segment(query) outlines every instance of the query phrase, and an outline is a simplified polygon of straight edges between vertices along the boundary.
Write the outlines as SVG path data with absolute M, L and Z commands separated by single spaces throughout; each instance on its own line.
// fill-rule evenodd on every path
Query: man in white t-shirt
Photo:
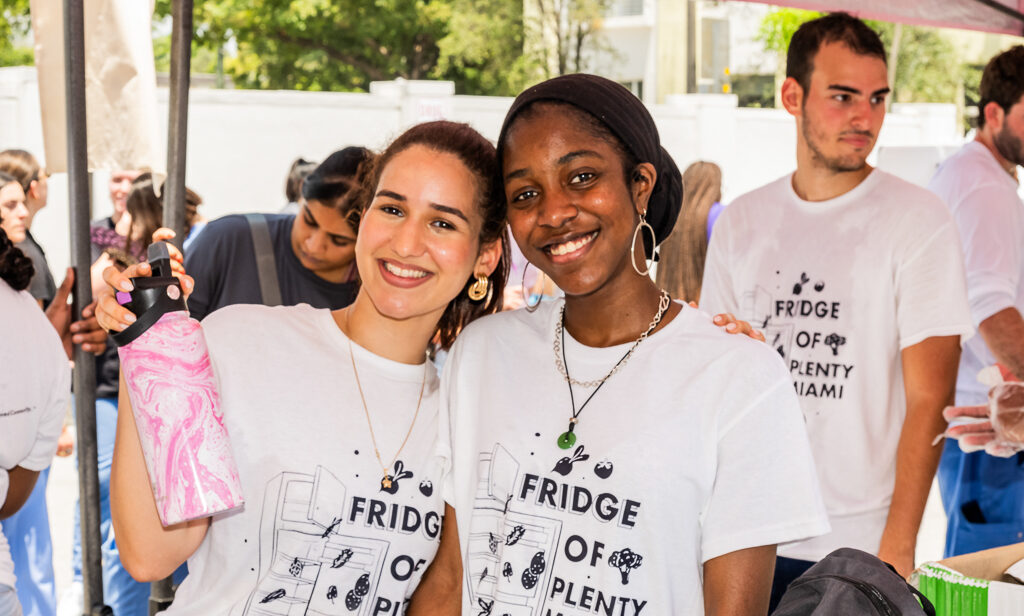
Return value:
M 933 194 L 865 164 L 883 122 L 888 84 L 885 49 L 875 32 L 850 15 L 836 13 L 803 24 L 792 39 L 787 58 L 787 78 L 782 87 L 782 104 L 797 120 L 797 168 L 794 173 L 743 196 L 725 210 L 714 231 L 703 280 L 701 308 L 711 313 L 730 311 L 764 329 L 768 342 L 786 360 L 804 415 L 833 532 L 812 540 L 779 545 L 773 603 L 792 579 L 837 548 L 854 547 L 877 555 L 908 576 L 913 568 L 917 532 L 940 453 L 931 441 L 946 428 L 940 412 L 952 398 L 962 337 L 971 333 L 957 234 L 948 212 Z
M 1018 194 L 1017 166 L 1024 162 L 1024 46 L 1018 45 L 995 57 L 986 65 L 981 81 L 977 137 L 942 164 L 928 186 L 946 202 L 957 225 L 963 247 L 970 311 L 979 332 L 965 343 L 958 376 L 956 401 L 958 406 L 986 405 L 988 388 L 977 379 L 980 370 L 998 362 L 1019 377 L 1024 377 L 1024 234 L 1024 207 Z M 1019 458 L 995 458 L 983 452 L 964 454 L 954 441 L 947 444 L 938 475 L 949 520 L 946 545 L 947 556 L 1019 542 L 1024 528 L 1024 469 Z

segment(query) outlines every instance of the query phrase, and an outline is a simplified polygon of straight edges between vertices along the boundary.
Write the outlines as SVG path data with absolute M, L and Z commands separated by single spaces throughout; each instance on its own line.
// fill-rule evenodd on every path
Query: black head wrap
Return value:
M 672 158 L 660 144 L 660 138 L 654 121 L 644 104 L 625 87 L 613 81 L 598 76 L 586 74 L 571 74 L 554 78 L 527 89 L 516 98 L 504 120 L 497 146 L 500 170 L 507 134 L 517 115 L 534 103 L 544 101 L 566 103 L 596 117 L 638 161 L 651 163 L 657 171 L 657 180 L 649 200 L 646 219 L 653 229 L 659 244 L 670 235 L 681 208 L 683 191 L 680 171 Z M 653 247 L 649 245 L 650 238 L 644 235 L 645 252 L 650 259 Z

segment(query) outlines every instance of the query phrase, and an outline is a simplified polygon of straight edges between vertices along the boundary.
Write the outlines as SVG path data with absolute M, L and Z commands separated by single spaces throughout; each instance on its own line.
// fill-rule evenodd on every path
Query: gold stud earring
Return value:
M 481 274 L 475 276 L 476 280 L 469 288 L 467 293 L 469 298 L 473 301 L 479 301 L 483 299 L 487 296 L 490 289 L 490 280 L 485 276 Z

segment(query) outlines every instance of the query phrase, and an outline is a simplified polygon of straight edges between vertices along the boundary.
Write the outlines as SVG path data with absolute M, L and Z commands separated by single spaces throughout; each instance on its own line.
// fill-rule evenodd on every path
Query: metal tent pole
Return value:
M 193 32 L 193 0 L 174 0 L 170 77 L 167 165 L 168 176 L 164 186 L 164 198 L 163 225 L 176 231 L 176 245 L 180 248 L 184 238 L 185 218 L 184 220 L 186 156 L 191 53 L 191 40 Z
M 174 0 L 172 11 L 171 58 L 170 75 L 167 169 L 168 175 L 163 188 L 164 207 L 163 212 L 163 225 L 175 231 L 176 235 L 173 243 L 180 249 L 184 240 L 185 179 L 189 90 L 190 78 L 191 42 L 193 31 L 193 0 Z M 151 616 L 168 608 L 174 600 L 174 590 L 172 579 L 168 578 L 152 583 L 149 605 Z
M 70 212 L 70 245 L 75 274 L 73 320 L 80 320 L 82 308 L 92 302 L 90 273 L 91 259 L 89 226 L 91 214 L 87 149 L 86 102 L 85 92 L 84 13 L 83 0 L 63 0 L 67 141 L 67 158 Z M 100 512 L 95 405 L 96 369 L 94 356 L 75 344 L 73 384 L 77 426 L 83 585 L 83 612 L 85 616 L 106 616 L 114 613 L 103 601 Z
M 1012 18 L 1022 22 L 1024 25 L 1024 14 L 1019 11 L 996 0 L 975 0 L 979 3 L 985 6 Z

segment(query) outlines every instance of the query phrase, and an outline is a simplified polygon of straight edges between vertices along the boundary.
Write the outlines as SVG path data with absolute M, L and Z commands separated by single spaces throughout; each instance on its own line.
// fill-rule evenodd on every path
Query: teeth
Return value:
M 574 252 L 580 249 L 595 238 L 598 232 L 594 232 L 590 234 L 574 241 L 567 242 L 550 247 L 549 251 L 551 255 L 560 256 Z
M 384 262 L 384 266 L 386 270 L 394 275 L 405 278 L 422 278 L 427 276 L 427 272 L 419 270 L 411 270 L 397 267 L 387 262 Z

